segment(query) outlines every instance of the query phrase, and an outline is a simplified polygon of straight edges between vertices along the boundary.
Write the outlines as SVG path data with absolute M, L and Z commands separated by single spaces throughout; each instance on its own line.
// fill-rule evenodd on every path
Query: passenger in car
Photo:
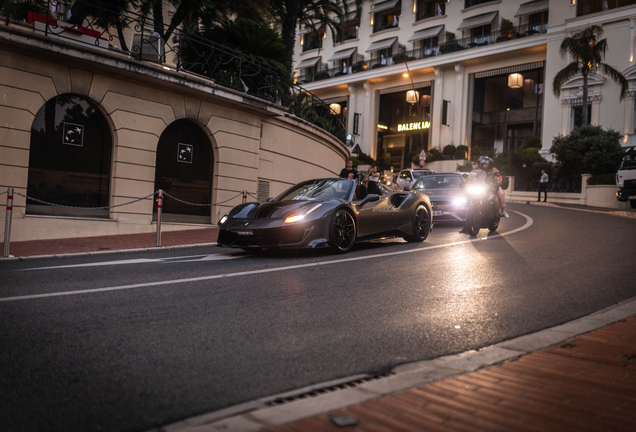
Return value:
M 380 175 L 377 169 L 378 168 L 374 166 L 369 169 L 368 174 L 368 192 L 372 194 L 382 195 L 382 191 L 380 189 L 378 185 Z

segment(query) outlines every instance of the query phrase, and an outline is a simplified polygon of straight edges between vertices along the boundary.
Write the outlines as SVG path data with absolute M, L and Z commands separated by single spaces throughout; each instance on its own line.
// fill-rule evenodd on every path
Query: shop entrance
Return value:
M 404 89 L 391 92 L 387 91 L 380 93 L 380 104 L 377 131 L 377 143 L 376 160 L 380 169 L 385 170 L 391 169 L 395 171 L 410 167 L 413 156 L 418 155 L 422 149 L 429 150 L 430 113 L 431 103 L 431 86 L 414 89 Z

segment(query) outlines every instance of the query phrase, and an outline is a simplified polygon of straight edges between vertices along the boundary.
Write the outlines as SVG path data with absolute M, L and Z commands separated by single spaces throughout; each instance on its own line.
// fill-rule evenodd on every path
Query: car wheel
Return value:
M 473 212 L 475 213 L 468 214 L 467 217 L 467 233 L 472 236 L 476 236 L 478 233 L 480 229 L 479 216 L 478 212 Z
M 356 225 L 352 214 L 339 208 L 334 214 L 331 221 L 330 230 L 330 244 L 333 251 L 337 253 L 345 253 L 352 249 L 354 245 L 356 237 Z
M 416 209 L 413 215 L 412 227 L 413 229 L 413 235 L 403 237 L 406 241 L 411 242 L 421 242 L 425 240 L 428 236 L 430 231 L 430 215 L 428 210 L 425 205 L 420 204 Z

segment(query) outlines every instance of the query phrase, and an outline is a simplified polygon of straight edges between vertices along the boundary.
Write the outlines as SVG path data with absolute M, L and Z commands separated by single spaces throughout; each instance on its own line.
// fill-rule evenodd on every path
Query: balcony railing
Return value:
M 52 17 L 51 0 L 48 0 L 46 15 L 30 12 L 16 16 L 10 12 L 0 18 L 4 25 L 11 24 L 48 37 L 118 55 L 123 58 L 159 64 L 172 71 L 179 73 L 186 73 L 210 80 L 214 84 L 248 94 L 287 107 L 290 113 L 310 122 L 344 141 L 345 129 L 341 119 L 329 109 L 328 105 L 303 88 L 292 83 L 287 70 L 283 67 L 278 68 L 267 64 L 260 60 L 179 28 L 172 29 L 167 25 L 155 24 L 151 18 L 125 9 L 113 9 L 103 4 L 98 5 L 88 0 L 78 0 L 74 2 L 70 22 L 66 22 L 67 16 L 61 13 Z M 133 32 L 131 41 L 129 31 Z M 124 30 L 129 34 L 125 38 Z
M 345 74 L 342 67 L 330 69 L 326 69 L 299 77 L 299 83 L 307 83 L 349 74 L 357 73 L 405 62 L 406 61 L 412 61 L 459 51 L 531 36 L 547 32 L 547 23 L 537 23 L 519 26 L 504 30 L 495 31 L 485 35 L 460 39 L 446 42 L 435 45 L 401 53 L 388 57 L 365 60 L 354 63 Z
M 416 15 L 416 20 L 419 21 L 424 19 L 436 17 L 445 15 L 445 10 L 446 2 L 437 2 L 435 3 L 429 3 L 419 6 Z
M 602 12 L 606 10 L 632 5 L 636 4 L 636 0 L 577 0 L 577 16 L 581 16 L 594 13 Z
M 384 16 L 375 22 L 373 26 L 373 33 L 377 33 L 377 32 L 385 30 L 399 27 L 400 16 L 394 15 Z

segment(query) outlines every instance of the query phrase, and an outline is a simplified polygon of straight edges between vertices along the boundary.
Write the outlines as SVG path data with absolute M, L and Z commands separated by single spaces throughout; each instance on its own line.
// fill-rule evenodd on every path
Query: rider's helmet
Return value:
M 487 172 L 488 172 L 493 169 L 494 165 L 494 160 L 486 156 L 481 156 L 479 159 L 478 163 L 478 167 L 483 170 Z

